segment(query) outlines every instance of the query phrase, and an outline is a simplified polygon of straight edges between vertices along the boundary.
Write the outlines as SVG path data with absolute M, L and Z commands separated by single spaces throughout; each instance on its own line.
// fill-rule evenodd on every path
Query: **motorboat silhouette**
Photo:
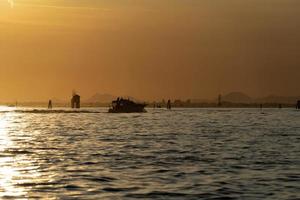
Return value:
M 109 109 L 109 113 L 137 113 L 146 112 L 145 108 L 146 104 L 142 103 L 135 103 L 135 102 L 128 99 L 118 98 L 117 100 L 113 101 L 112 102 L 111 108 Z

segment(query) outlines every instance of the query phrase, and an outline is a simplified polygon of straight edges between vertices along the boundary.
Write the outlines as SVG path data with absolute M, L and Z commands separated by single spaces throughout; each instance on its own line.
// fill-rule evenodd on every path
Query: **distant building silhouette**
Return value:
M 74 93 L 72 98 L 71 101 L 71 107 L 74 108 L 80 108 L 80 96 L 78 94 Z

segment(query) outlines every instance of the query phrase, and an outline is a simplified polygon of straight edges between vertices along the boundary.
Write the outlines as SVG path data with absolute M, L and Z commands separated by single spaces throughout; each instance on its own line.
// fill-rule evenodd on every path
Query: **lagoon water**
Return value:
M 2 107 L 0 113 L 0 199 L 159 199 L 294 199 L 300 199 L 300 113 L 293 109 L 266 109 L 262 112 L 258 109 L 176 109 L 169 111 L 162 109 L 148 109 L 148 113 L 136 114 L 107 114 L 106 109 L 92 108 L 82 109 L 86 112 L 73 112 L 67 109 L 51 112 L 29 108 L 8 108 Z

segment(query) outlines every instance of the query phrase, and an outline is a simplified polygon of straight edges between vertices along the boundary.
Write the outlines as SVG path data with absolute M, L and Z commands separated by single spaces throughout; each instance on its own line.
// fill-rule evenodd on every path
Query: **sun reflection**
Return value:
M 8 134 L 8 124 L 9 122 L 7 118 L 10 118 L 6 115 L 8 114 L 5 114 L 0 117 L 0 151 L 3 152 L 3 151 L 11 146 L 12 146 L 12 142 L 9 137 Z
M 23 196 L 23 198 L 26 194 L 26 191 L 22 188 L 16 186 L 16 181 L 14 181 L 20 177 L 21 177 L 21 175 L 17 167 L 17 166 L 14 155 L 9 150 L 14 147 L 14 144 L 9 135 L 10 126 L 12 121 L 13 121 L 13 115 L 10 113 L 2 113 L 0 116 L 0 198 L 7 197 L 18 197 Z
M 20 173 L 13 167 L 10 165 L 14 162 L 13 159 L 14 158 L 8 157 L 4 158 L 0 158 L 0 189 L 1 187 L 0 197 L 18 197 L 27 195 L 23 188 L 15 186 L 14 181 L 15 178 L 20 176 Z

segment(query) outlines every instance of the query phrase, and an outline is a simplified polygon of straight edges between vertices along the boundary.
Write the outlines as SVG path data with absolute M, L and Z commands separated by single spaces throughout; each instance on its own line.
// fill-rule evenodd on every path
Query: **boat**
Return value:
M 139 113 L 146 112 L 145 108 L 147 104 L 143 103 L 137 103 L 133 101 L 128 99 L 118 98 L 117 100 L 113 101 L 112 102 L 111 107 L 108 112 L 111 113 Z

